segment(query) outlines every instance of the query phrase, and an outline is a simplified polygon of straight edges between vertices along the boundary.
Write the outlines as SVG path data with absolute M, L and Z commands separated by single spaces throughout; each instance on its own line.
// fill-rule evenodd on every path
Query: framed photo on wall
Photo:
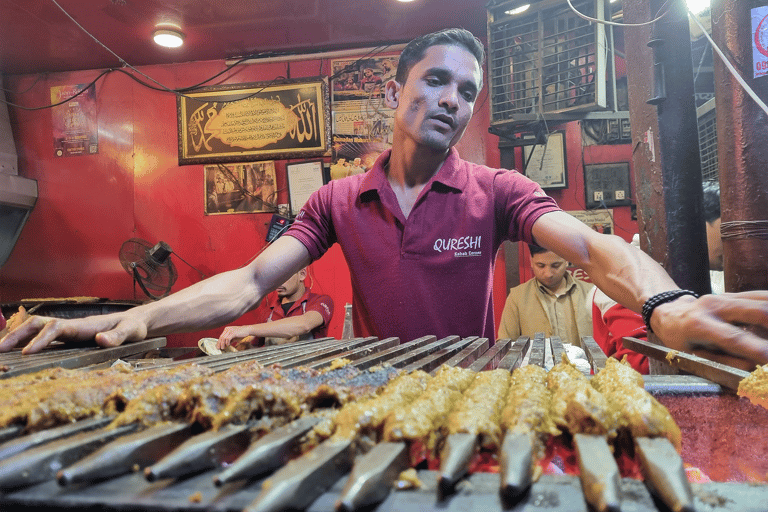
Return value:
M 311 194 L 317 190 L 324 184 L 323 173 L 323 164 L 322 160 L 311 160 L 309 161 L 287 163 L 286 168 L 289 196 L 291 216 L 296 216 L 309 198 Z
M 231 164 L 213 164 L 204 166 L 206 195 L 205 202 L 205 215 L 248 213 L 276 212 L 277 193 L 274 161 Z
M 563 131 L 555 131 L 548 134 L 546 144 L 537 144 L 523 147 L 524 169 L 525 175 L 540 185 L 544 189 L 563 189 L 568 187 L 567 178 L 567 168 L 565 148 L 565 135 Z
M 330 112 L 327 78 L 311 78 L 276 82 L 237 84 L 202 88 L 177 97 L 179 160 L 180 165 L 188 164 L 249 161 L 254 159 L 297 158 L 322 155 L 330 151 Z

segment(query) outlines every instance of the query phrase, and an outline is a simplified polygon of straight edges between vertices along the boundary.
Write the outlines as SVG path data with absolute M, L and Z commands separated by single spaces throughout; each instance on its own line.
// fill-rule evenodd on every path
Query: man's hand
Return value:
M 249 330 L 251 326 L 228 326 L 223 331 L 218 340 L 216 347 L 220 350 L 224 350 L 233 343 L 241 340 L 251 335 Z
M 666 346 L 678 350 L 695 353 L 697 355 L 749 371 L 753 370 L 756 365 L 768 364 L 768 291 L 750 291 L 738 293 L 728 293 L 716 295 L 706 295 L 698 299 L 688 296 L 657 306 L 651 317 L 651 326 L 654 332 Z
M 32 316 L 24 322 L 0 341 L 0 352 L 7 352 L 22 343 L 28 343 L 23 349 L 21 354 L 30 354 L 37 353 L 54 341 L 82 341 L 94 339 L 99 346 L 106 347 L 113 347 L 121 345 L 124 341 L 139 341 L 145 338 L 147 334 L 147 328 L 145 324 L 125 313 L 99 315 L 77 319 L 63 319 L 38 316 Z

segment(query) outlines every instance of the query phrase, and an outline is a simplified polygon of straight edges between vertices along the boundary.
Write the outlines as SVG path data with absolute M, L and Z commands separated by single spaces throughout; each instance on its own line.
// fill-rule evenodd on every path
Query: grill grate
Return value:
M 563 347 L 557 338 L 547 340 L 538 335 L 535 339 L 501 340 L 490 348 L 487 339 L 450 337 L 440 340 L 429 336 L 400 345 L 396 338 L 385 339 L 323 340 L 198 358 L 196 362 L 220 371 L 242 361 L 257 359 L 265 363 L 280 362 L 293 366 L 328 367 L 336 357 L 344 357 L 371 367 L 384 362 L 392 362 L 407 372 L 420 367 L 430 372 L 445 363 L 479 370 L 501 368 L 513 369 L 528 362 L 544 365 L 558 359 Z M 0 491 L 0 508 L 5 512 L 16 510 L 94 508 L 101 510 L 180 511 L 206 510 L 228 512 L 245 510 L 260 494 L 264 478 L 230 481 L 217 488 L 213 478 L 223 472 L 219 468 L 180 478 L 163 478 L 149 483 L 142 474 L 136 473 L 110 478 L 100 482 L 63 487 L 52 480 L 26 487 Z M 578 477 L 567 475 L 543 475 L 518 504 L 502 504 L 499 494 L 499 475 L 486 473 L 474 473 L 460 483 L 455 494 L 442 500 L 436 500 L 438 471 L 419 470 L 418 477 L 426 486 L 419 490 L 393 492 L 380 504 L 369 509 L 378 511 L 457 510 L 536 510 L 585 512 L 589 509 Z M 768 510 L 768 488 L 741 483 L 707 483 L 692 485 L 697 509 L 717 512 L 729 510 Z M 695 402 L 704 394 L 716 403 L 723 390 L 694 376 L 664 376 L 660 385 L 652 376 L 646 379 L 646 388 L 656 386 L 654 394 L 663 394 L 670 388 Z M 625 478 L 620 481 L 623 510 L 668 510 L 653 498 L 644 484 L 637 480 Z M 342 477 L 326 492 L 306 507 L 311 511 L 333 510 L 347 479 Z M 604 366 L 605 358 L 590 338 L 585 338 L 591 369 L 598 370 Z M 751 411 L 750 420 L 758 430 L 766 423 L 766 410 Z M 728 395 L 724 408 L 736 415 L 733 397 Z M 676 399 L 670 396 L 664 401 L 668 404 Z M 683 436 L 698 428 L 694 424 Z M 684 408 L 678 407 L 679 414 L 685 414 Z

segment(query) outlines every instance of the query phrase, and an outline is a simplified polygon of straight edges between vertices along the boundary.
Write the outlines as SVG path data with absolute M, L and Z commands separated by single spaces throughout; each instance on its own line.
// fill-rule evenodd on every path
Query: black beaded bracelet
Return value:
M 659 293 L 646 300 L 642 308 L 642 317 L 649 333 L 653 332 L 650 323 L 651 316 L 656 307 L 662 304 L 673 301 L 682 296 L 687 295 L 691 295 L 698 299 L 699 295 L 696 293 L 689 290 L 678 289 Z

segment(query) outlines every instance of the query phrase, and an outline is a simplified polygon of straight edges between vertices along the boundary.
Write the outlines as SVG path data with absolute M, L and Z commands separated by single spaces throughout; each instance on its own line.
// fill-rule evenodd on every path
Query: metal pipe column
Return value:
M 721 210 L 725 279 L 725 291 L 736 292 L 768 288 L 768 120 L 766 114 L 749 95 L 726 68 L 719 56 L 714 54 L 714 67 L 717 120 L 719 172 L 721 188 Z M 712 34 L 714 40 L 742 77 L 763 102 L 768 103 L 768 75 L 754 77 L 756 64 L 753 58 L 753 46 L 759 58 L 768 46 L 768 13 L 764 1 L 746 0 L 721 0 L 712 2 Z M 752 30 L 754 20 L 759 27 L 756 33 Z M 754 14 L 758 19 L 752 20 L 752 10 L 760 7 Z

